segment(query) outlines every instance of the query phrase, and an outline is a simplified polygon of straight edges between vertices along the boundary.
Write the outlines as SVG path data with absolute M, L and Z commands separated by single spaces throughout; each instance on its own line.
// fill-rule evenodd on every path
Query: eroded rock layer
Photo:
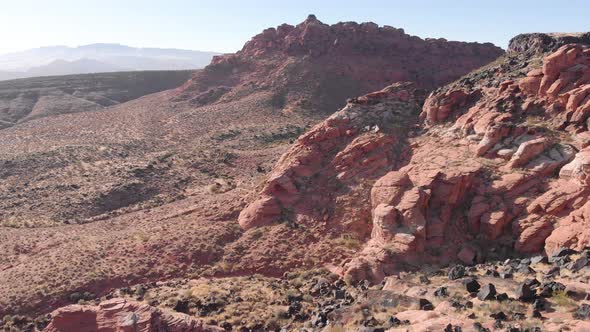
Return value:
M 141 332 L 163 331 L 176 332 L 206 332 L 223 331 L 223 329 L 210 326 L 187 315 L 176 313 L 169 313 L 143 303 L 118 298 L 100 303 L 98 306 L 82 305 L 72 305 L 61 308 L 52 313 L 52 322 L 43 330 L 47 332 L 65 332 L 69 331 L 84 332 L 130 331 Z
M 526 62 L 525 76 L 503 71 L 501 66 L 485 69 L 474 75 L 486 75 L 479 81 L 463 80 L 431 94 L 424 103 L 419 125 L 415 126 L 408 116 L 373 119 L 365 133 L 357 136 L 358 129 L 369 125 L 363 121 L 351 127 L 350 115 L 358 105 L 350 102 L 343 110 L 305 134 L 281 159 L 262 190 L 259 198 L 242 211 L 239 224 L 245 229 L 283 221 L 286 209 L 296 221 L 305 218 L 339 227 L 370 218 L 372 223 L 357 222 L 355 230 L 367 239 L 364 249 L 335 270 L 356 280 L 368 279 L 377 282 L 400 268 L 427 262 L 445 263 L 458 259 L 470 264 L 515 252 L 523 254 L 545 251 L 550 255 L 563 246 L 580 250 L 588 244 L 588 186 L 589 138 L 587 121 L 590 116 L 590 47 L 579 44 L 567 44 L 544 57 L 541 62 Z M 366 103 L 361 114 L 385 114 L 402 108 L 410 115 L 415 106 L 415 96 L 384 102 Z M 368 188 L 353 193 L 328 185 L 331 179 L 339 180 L 339 185 L 350 188 L 350 182 L 367 180 Z M 330 211 L 346 211 L 342 213 L 314 214 L 321 207 Z M 382 133 L 370 126 L 396 128 Z M 347 208 L 353 196 L 355 208 Z M 389 156 L 382 151 L 397 151 Z M 331 173 L 324 173 L 328 164 Z M 339 198 L 329 200 L 333 194 Z
M 328 115 L 344 105 L 344 99 L 378 90 L 392 83 L 407 81 L 415 82 L 418 87 L 431 89 L 450 82 L 470 71 L 490 62 L 504 53 L 501 49 L 489 43 L 483 44 L 448 41 L 443 39 L 424 39 L 406 34 L 404 30 L 386 26 L 380 27 L 374 23 L 345 22 L 332 25 L 323 24 L 311 14 L 305 21 L 295 26 L 284 24 L 276 28 L 270 28 L 252 38 L 238 53 L 214 57 L 211 65 L 198 73 L 178 91 L 178 99 L 188 99 L 199 105 L 221 101 L 235 100 L 260 91 L 270 91 L 273 95 L 276 106 L 290 110 L 324 110 Z

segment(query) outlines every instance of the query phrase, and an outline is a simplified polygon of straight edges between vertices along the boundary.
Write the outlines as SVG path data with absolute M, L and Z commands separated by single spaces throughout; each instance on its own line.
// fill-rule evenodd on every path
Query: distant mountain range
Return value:
M 174 70 L 197 69 L 206 66 L 214 55 L 220 54 L 215 52 L 198 51 L 175 49 L 145 48 L 138 48 L 117 44 L 91 44 L 77 47 L 58 46 L 44 47 L 0 55 L 0 80 L 31 77 L 103 72 L 157 70 Z

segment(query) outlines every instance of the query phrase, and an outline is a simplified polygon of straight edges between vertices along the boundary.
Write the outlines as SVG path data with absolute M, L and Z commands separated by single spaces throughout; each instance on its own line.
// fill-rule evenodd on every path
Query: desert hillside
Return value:
M 590 328 L 588 249 L 588 119 L 590 115 L 590 50 L 587 34 L 527 34 L 514 37 L 506 53 L 494 45 L 419 38 L 392 27 L 350 22 L 326 25 L 311 14 L 303 23 L 268 29 L 248 41 L 238 53 L 219 56 L 178 88 L 115 99 L 110 87 L 78 87 L 80 98 L 106 98 L 118 101 L 93 110 L 51 111 L 51 98 L 42 112 L 24 111 L 0 132 L 0 314 L 5 330 L 86 331 L 140 330 L 145 331 L 344 331 L 529 331 L 586 330 Z
M 130 72 L 108 73 L 33 78 L 5 81 L 0 81 L 0 128 L 4 128 L 33 119 L 53 115 L 100 110 L 150 94 L 179 87 L 190 77 L 193 71 L 147 71 L 145 72 Z
M 0 277 L 2 281 L 0 313 L 43 313 L 69 302 L 71 293 L 85 291 L 101 296 L 114 288 L 142 282 L 207 273 L 220 274 L 246 273 L 245 269 L 263 272 L 268 264 L 249 254 L 254 235 L 241 230 L 236 220 L 246 199 L 295 139 L 351 98 L 396 81 L 414 78 L 417 85 L 425 88 L 451 81 L 472 70 L 493 60 L 504 52 L 493 45 L 426 40 L 406 35 L 400 30 L 367 23 L 348 23 L 329 26 L 312 17 L 297 26 L 284 25 L 256 36 L 238 53 L 217 58 L 180 88 L 153 94 L 98 110 L 57 114 L 29 119 L 0 131 L 0 151 L 3 179 L 0 189 L 2 199 Z M 321 262 L 297 250 L 276 270 L 268 273 L 277 276 L 301 264 L 319 266 Z M 219 270 L 224 254 L 240 259 L 244 265 Z M 433 54 L 421 61 L 407 52 L 414 49 Z M 447 68 L 443 73 L 416 76 L 415 69 L 429 74 L 442 66 Z M 437 54 L 455 55 L 437 62 Z M 285 243 L 272 249 L 285 253 Z M 85 93 L 104 93 L 98 87 Z M 270 37 L 277 43 L 262 42 Z M 342 257 L 349 255 L 347 251 L 336 255 Z M 326 237 L 321 243 L 333 241 Z

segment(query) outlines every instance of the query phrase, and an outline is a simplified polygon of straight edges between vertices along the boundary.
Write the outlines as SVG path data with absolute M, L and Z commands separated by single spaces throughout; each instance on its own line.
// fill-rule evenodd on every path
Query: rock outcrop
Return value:
M 561 33 L 563 34 L 555 33 L 528 33 L 515 36 L 510 40 L 507 52 L 511 54 L 522 54 L 526 55 L 541 54 L 555 51 L 560 47 L 567 44 L 581 44 L 590 45 L 590 33 Z
M 322 222 L 354 232 L 367 239 L 364 249 L 334 270 L 356 280 L 379 281 L 398 270 L 426 262 L 443 264 L 459 259 L 468 264 L 514 252 L 525 254 L 546 250 L 549 254 L 562 246 L 583 249 L 588 243 L 588 185 L 588 119 L 590 115 L 590 47 L 579 44 L 568 44 L 543 57 L 542 66 L 526 60 L 526 76 L 517 76 L 498 67 L 481 69 L 479 81 L 463 79 L 430 95 L 424 104 L 419 126 L 413 121 L 400 122 L 400 117 L 364 119 L 356 124 L 350 120 L 359 106 L 364 114 L 383 114 L 400 109 L 400 102 L 405 102 L 405 110 L 415 109 L 414 103 L 396 95 L 395 102 L 381 100 L 373 104 L 369 95 L 362 98 L 362 106 L 352 103 L 303 136 L 281 159 L 267 181 L 258 199 L 240 214 L 240 224 L 244 229 L 280 222 L 286 214 L 295 220 Z M 346 192 L 331 183 L 332 178 L 345 188 L 351 188 L 353 183 L 369 180 L 370 189 Z M 392 123 L 397 123 L 396 130 L 381 130 Z M 355 208 L 347 208 L 346 202 L 353 197 Z M 362 135 L 357 135 L 359 128 L 366 128 Z M 387 154 L 387 149 L 394 149 L 396 154 Z M 372 223 L 360 222 L 371 218 Z
M 374 23 L 343 22 L 332 25 L 323 24 L 312 14 L 305 21 L 295 26 L 284 24 L 276 28 L 269 28 L 252 38 L 238 53 L 214 57 L 211 65 L 196 73 L 194 77 L 178 91 L 177 99 L 190 100 L 199 105 L 238 99 L 251 94 L 263 92 L 270 94 L 270 103 L 283 110 L 317 110 L 330 114 L 343 105 L 346 99 L 379 90 L 385 86 L 398 82 L 412 81 L 420 88 L 432 89 L 452 81 L 468 72 L 492 61 L 504 53 L 501 49 L 491 44 L 468 43 L 449 41 L 442 39 L 424 39 L 406 34 L 404 30 L 386 26 L 381 27 Z
M 357 187 L 350 190 L 368 193 L 367 188 L 360 183 L 366 180 L 374 179 L 404 160 L 407 150 L 404 146 L 405 136 L 416 122 L 420 107 L 420 92 L 415 89 L 411 83 L 400 83 L 386 88 L 381 91 L 350 100 L 347 106 L 324 121 L 299 138 L 295 144 L 278 162 L 276 167 L 270 174 L 258 198 L 241 212 L 238 220 L 244 230 L 279 222 L 295 221 L 299 215 L 314 219 L 327 220 L 333 218 L 335 213 L 340 214 L 337 218 L 341 219 L 345 217 L 337 201 L 338 192 L 347 187 Z M 352 204 L 346 214 L 347 224 L 352 228 L 362 228 L 365 217 L 363 209 L 356 209 Z
M 439 129 L 436 124 L 454 119 L 454 123 L 445 135 L 455 131 L 456 139 L 474 142 L 475 157 L 480 157 L 487 161 L 481 165 L 486 173 L 497 180 L 482 182 L 469 208 L 468 217 L 472 233 L 486 236 L 492 241 L 508 231 L 503 227 L 512 223 L 512 235 L 516 241 L 514 248 L 523 253 L 540 251 L 559 219 L 582 206 L 587 199 L 586 172 L 585 168 L 587 152 L 581 151 L 587 144 L 584 139 L 588 129 L 588 89 L 590 81 L 590 48 L 579 44 L 567 44 L 544 58 L 542 68 L 532 68 L 526 76 L 520 79 L 503 81 L 498 87 L 470 90 L 467 94 L 478 94 L 482 96 L 469 108 L 464 107 L 460 100 L 447 101 L 451 106 L 446 109 L 440 107 L 456 90 L 460 96 L 467 93 L 461 89 L 434 94 L 426 101 L 422 117 L 431 130 Z M 548 239 L 547 252 L 556 246 Z M 560 178 L 554 180 L 550 176 L 558 173 Z
M 120 298 L 116 298 L 111 300 L 105 301 L 96 306 L 82 305 L 72 305 L 58 309 L 51 314 L 52 319 L 49 325 L 45 328 L 45 332 L 99 332 L 122 331 L 147 332 L 158 331 L 181 332 L 208 332 L 223 331 L 223 329 L 207 325 L 187 315 L 178 313 L 169 313 L 140 302 L 135 302 Z

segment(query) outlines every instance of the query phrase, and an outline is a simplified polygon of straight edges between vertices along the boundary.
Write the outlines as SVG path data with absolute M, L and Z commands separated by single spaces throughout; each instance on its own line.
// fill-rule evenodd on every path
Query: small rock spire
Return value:
M 307 24 L 314 23 L 321 23 L 314 14 L 309 14 L 307 18 L 307 19 L 303 22 Z

